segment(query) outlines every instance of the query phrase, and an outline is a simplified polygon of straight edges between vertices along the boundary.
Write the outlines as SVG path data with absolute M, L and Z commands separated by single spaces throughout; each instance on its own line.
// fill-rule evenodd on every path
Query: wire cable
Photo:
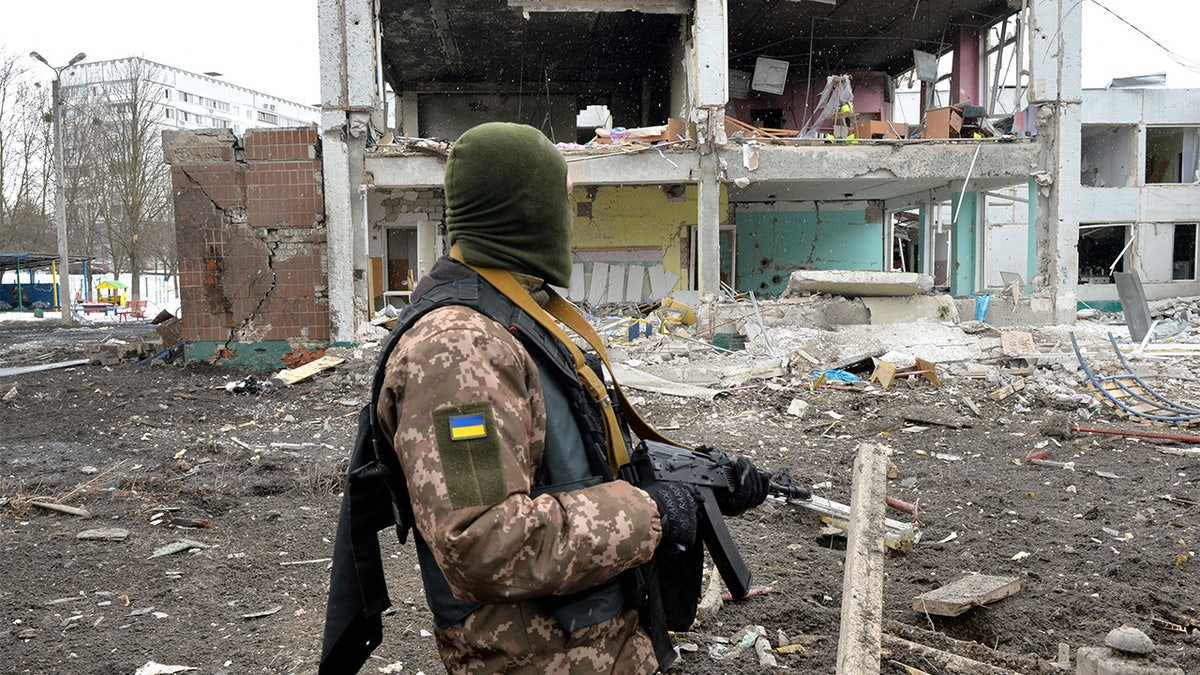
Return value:
M 1144 31 L 1133 24 L 1097 0 L 1091 0 L 1092 3 L 1109 13 L 1128 26 L 1149 40 L 1165 52 L 1174 61 L 1183 68 L 1196 72 L 1200 72 L 1200 63 L 1175 52 L 1167 47 Z

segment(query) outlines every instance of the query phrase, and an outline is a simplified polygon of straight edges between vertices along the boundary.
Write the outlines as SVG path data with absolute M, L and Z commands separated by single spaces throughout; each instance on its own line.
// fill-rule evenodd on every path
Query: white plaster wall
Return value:
M 1142 89 L 1117 89 L 1113 90 L 1087 89 L 1082 92 L 1083 103 L 1081 111 L 1083 124 L 1124 124 L 1137 123 L 1142 120 L 1143 102 Z
M 1142 188 L 1139 220 L 1146 222 L 1165 221 L 1188 221 L 1195 222 L 1200 216 L 1200 185 L 1155 185 Z
M 1197 104 L 1200 99 L 1200 89 L 1166 89 L 1146 88 L 1142 89 L 1117 89 L 1111 90 L 1095 89 L 1083 90 L 1083 124 L 1103 123 L 1114 124 L 1140 123 L 1147 125 L 1187 125 L 1200 123 L 1200 108 Z
M 985 288 L 1000 288 L 1005 286 L 999 272 L 1019 273 L 1024 281 L 1028 281 L 1028 206 L 1026 202 L 981 195 L 985 199 L 984 224 L 984 257 L 982 274 Z M 1013 188 L 1005 191 L 1015 197 L 1024 198 L 1027 191 L 1022 188 Z
M 1172 281 L 1172 262 L 1174 246 L 1174 223 L 1144 223 L 1136 226 L 1137 236 L 1135 259 L 1135 266 L 1141 277 L 1144 285 Z
M 1137 221 L 1140 210 L 1141 190 L 1135 187 L 1119 188 L 1101 188 L 1083 187 L 1080 191 L 1079 223 L 1097 223 L 1127 221 Z

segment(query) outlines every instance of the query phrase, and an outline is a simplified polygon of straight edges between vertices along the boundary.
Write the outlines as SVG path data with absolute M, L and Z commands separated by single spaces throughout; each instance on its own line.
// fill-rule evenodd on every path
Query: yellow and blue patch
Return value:
M 505 499 L 508 493 L 499 441 L 500 435 L 491 403 L 486 400 L 447 406 L 433 410 L 432 418 L 437 450 L 450 503 L 453 509 L 496 504 Z
M 472 440 L 486 437 L 488 433 L 484 414 L 466 414 L 464 415 L 454 415 L 449 417 L 448 421 L 451 440 L 456 441 Z

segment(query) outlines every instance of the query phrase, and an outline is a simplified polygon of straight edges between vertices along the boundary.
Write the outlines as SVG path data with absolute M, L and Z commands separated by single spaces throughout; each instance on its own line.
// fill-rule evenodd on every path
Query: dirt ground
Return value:
M 247 374 L 202 364 L 84 366 L 0 378 L 0 567 L 0 671 L 15 673 L 129 674 L 148 662 L 189 666 L 202 673 L 316 673 L 341 477 L 376 352 L 347 352 L 347 363 L 288 388 L 234 395 L 224 385 Z M 944 376 L 940 386 L 904 379 L 887 390 L 809 390 L 810 377 L 797 375 L 746 383 L 710 402 L 638 392 L 644 416 L 682 441 L 711 443 L 749 455 L 765 469 L 784 470 L 825 498 L 849 504 L 852 463 L 860 442 L 886 444 L 897 470 L 888 495 L 917 504 L 920 541 L 908 552 L 887 555 L 884 591 L 884 632 L 1019 673 L 1050 672 L 1061 646 L 1101 646 L 1109 630 L 1128 623 L 1152 637 L 1159 655 L 1191 673 L 1200 672 L 1200 458 L 1163 452 L 1195 445 L 1107 435 L 1048 436 L 1080 413 L 1080 404 L 1031 389 L 998 402 L 986 395 L 997 383 L 964 376 Z M 835 672 L 846 538 L 826 533 L 816 514 L 798 504 L 773 501 L 729 524 L 759 587 L 774 591 L 723 608 L 682 636 L 684 673 Z M 385 619 L 385 641 L 363 672 L 444 673 L 435 652 L 412 550 L 384 538 L 393 609 Z M 0 323 L 0 369 L 81 358 L 83 346 L 115 333 L 149 332 L 148 325 L 67 330 L 48 324 Z M 1016 577 L 1021 585 L 1017 594 L 950 619 L 912 611 L 913 597 L 972 573 Z M 754 650 L 736 647 L 746 625 L 761 625 L 773 646 L 796 643 L 774 668 L 761 666 Z M 903 663 L 931 674 L 954 672 L 906 649 L 885 650 L 883 673 L 904 673 Z M 1087 414 L 1089 426 L 1174 433 L 1187 430 L 1138 426 L 1102 407 Z M 1176 400 L 1196 399 L 1194 377 L 1155 380 Z M 1070 469 L 1021 462 L 1032 452 L 1046 450 Z M 128 531 L 121 540 L 79 539 L 81 532 L 103 528 Z M 914 413 L 936 412 L 960 427 L 904 421 Z M 33 505 L 40 500 L 86 509 L 90 517 L 64 514 Z M 801 419 L 785 412 L 797 397 L 810 405 Z M 156 556 L 154 552 L 181 540 L 182 552 Z M 890 510 L 891 518 L 914 523 L 912 516 Z

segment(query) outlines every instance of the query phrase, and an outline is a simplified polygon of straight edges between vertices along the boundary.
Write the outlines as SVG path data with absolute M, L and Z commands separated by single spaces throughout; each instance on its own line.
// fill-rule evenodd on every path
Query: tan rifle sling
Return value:
M 608 391 L 603 382 L 586 363 L 581 350 L 559 324 L 559 320 L 586 341 L 598 355 L 612 376 L 613 371 L 601 339 L 592 326 L 571 303 L 561 297 L 549 286 L 544 287 L 550 297 L 545 306 L 539 305 L 508 270 L 473 266 L 463 261 L 458 246 L 453 246 L 450 255 L 474 271 L 545 328 L 567 348 L 575 364 L 575 370 L 588 393 L 600 407 L 605 425 L 609 464 L 614 476 L 618 474 L 620 468 L 629 462 L 629 454 Z M 613 387 L 626 420 L 630 428 L 639 439 L 657 441 L 681 447 L 688 447 L 664 436 L 643 419 L 630 404 L 614 375 Z

